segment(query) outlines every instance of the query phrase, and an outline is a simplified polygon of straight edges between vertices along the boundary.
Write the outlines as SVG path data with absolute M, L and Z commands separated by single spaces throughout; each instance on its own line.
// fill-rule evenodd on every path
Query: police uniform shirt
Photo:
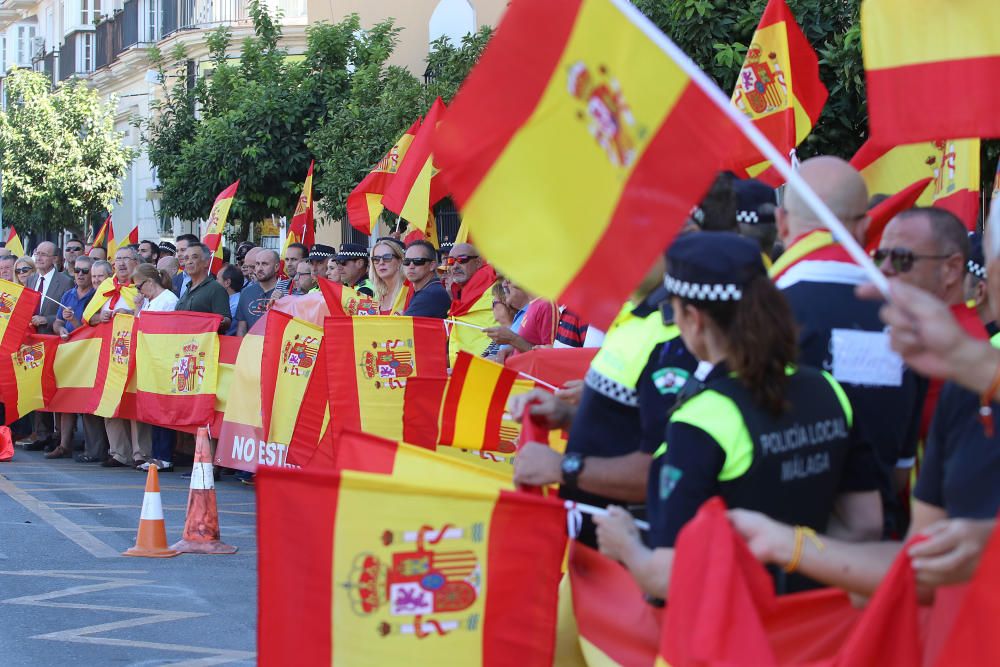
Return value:
M 856 437 L 850 404 L 829 376 L 813 369 L 799 368 L 790 378 L 786 394 L 791 406 L 780 418 L 766 414 L 752 402 L 752 397 L 737 378 L 731 378 L 725 363 L 719 363 L 705 379 L 706 389 L 682 403 L 672 414 L 667 429 L 666 442 L 656 453 L 650 471 L 647 507 L 651 528 L 647 540 L 650 547 L 672 547 L 681 528 L 692 518 L 703 503 L 714 496 L 721 496 L 729 506 L 758 510 L 784 523 L 806 525 L 823 533 L 838 494 L 846 492 L 876 490 L 878 482 L 871 447 Z
M 978 396 L 952 383 L 948 383 L 943 387 L 931 425 L 914 494 L 918 500 L 943 509 L 949 518 L 988 519 L 994 518 L 1000 510 L 1000 437 L 987 438 L 978 414 L 980 405 Z M 993 403 L 994 433 L 1000 434 L 1000 404 Z
M 780 280 L 778 285 L 790 305 L 799 328 L 799 360 L 801 364 L 830 372 L 841 384 L 853 406 L 859 436 L 873 446 L 880 474 L 880 486 L 887 534 L 905 534 L 907 513 L 899 504 L 897 490 L 892 487 L 895 468 L 910 468 L 914 464 L 919 436 L 921 412 L 928 382 L 900 363 L 901 372 L 872 377 L 864 382 L 850 382 L 835 362 L 833 338 L 835 334 L 850 340 L 884 336 L 885 327 L 879 317 L 880 302 L 859 300 L 854 293 L 855 285 L 850 282 L 827 282 L 804 280 L 783 286 Z M 870 342 L 862 340 L 854 345 L 868 346 Z M 838 266 L 839 262 L 814 262 Z

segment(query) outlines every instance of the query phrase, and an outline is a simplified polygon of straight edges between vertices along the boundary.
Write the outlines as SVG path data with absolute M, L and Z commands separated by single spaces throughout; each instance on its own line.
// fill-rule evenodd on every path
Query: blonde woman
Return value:
M 36 266 L 33 260 L 30 256 L 22 256 L 16 260 L 14 270 L 15 282 L 20 285 L 26 286 L 36 272 Z
M 400 315 L 405 309 L 408 293 L 404 286 L 404 277 L 402 271 L 402 260 L 404 256 L 404 246 L 398 241 L 391 238 L 380 238 L 371 251 L 370 279 L 374 289 L 374 297 L 378 302 L 380 315 Z

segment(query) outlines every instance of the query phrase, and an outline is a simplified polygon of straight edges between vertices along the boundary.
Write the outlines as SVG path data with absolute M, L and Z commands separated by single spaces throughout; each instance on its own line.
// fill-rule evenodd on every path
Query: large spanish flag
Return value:
M 318 357 L 323 338 L 323 328 L 278 311 L 268 312 L 266 320 L 260 384 L 262 415 L 262 430 L 268 440 L 290 444 L 300 407 L 306 400 L 306 393 L 310 378 L 316 371 Z
M 11 226 L 8 232 L 4 247 L 16 258 L 24 256 L 25 252 L 22 242 L 14 226 Z
M 339 427 L 364 431 L 395 440 L 401 440 L 404 390 L 408 378 L 421 375 L 444 376 L 447 368 L 446 335 L 440 319 L 386 316 L 380 317 L 329 318 L 325 322 L 325 336 L 329 394 L 331 411 Z
M 6 280 L 0 280 L 0 359 L 5 359 L 20 346 L 25 336 L 29 331 L 30 320 L 37 311 L 41 300 L 41 294 L 36 291 Z
M 99 371 L 106 371 L 106 358 L 103 354 L 106 335 L 113 325 L 109 322 L 96 327 L 84 326 L 78 327 L 71 332 L 68 339 L 61 341 L 55 351 L 54 368 L 56 390 L 47 407 L 52 411 L 79 414 L 92 414 L 100 401 L 104 387 L 104 373 Z
M 482 255 L 533 294 L 570 307 L 598 327 L 607 325 L 620 310 L 621 303 L 672 239 L 743 135 L 720 106 L 689 75 L 691 61 L 626 0 L 513 0 L 482 57 L 446 113 L 435 139 L 434 157 L 470 225 Z M 611 257 L 630 257 L 609 273 L 607 263 Z M 509 243 L 512 238 L 532 239 L 528 244 Z M 517 202 L 517 215 L 511 215 L 511 202 Z
M 769 0 L 751 41 L 732 96 L 732 101 L 783 154 L 787 155 L 803 141 L 816 124 L 828 97 L 828 93 L 819 76 L 818 57 L 802 31 L 784 0 Z M 756 175 L 768 168 L 769 161 L 751 167 L 751 174 Z M 750 155 L 759 155 L 759 151 L 752 151 Z
M 135 372 L 135 319 L 133 315 L 118 312 L 110 322 L 104 323 L 96 327 L 101 331 L 102 347 L 95 384 L 97 391 L 97 404 L 93 411 L 95 415 L 107 418 L 114 417 L 121 417 L 125 414 L 134 414 L 135 408 L 134 396 Z M 125 397 L 131 385 L 131 396 Z
M 401 136 L 374 168 L 354 189 L 347 198 L 346 208 L 349 223 L 356 229 L 365 234 L 372 234 L 383 209 L 382 201 L 385 193 L 394 180 L 415 137 L 420 126 L 419 118 Z
M 214 203 L 208 218 L 206 229 L 202 241 L 209 248 L 213 255 L 210 272 L 215 275 L 222 267 L 222 242 L 226 221 L 240 183 L 239 179 L 219 193 Z
M 560 501 L 470 483 L 400 482 L 386 476 L 347 471 L 335 474 L 265 468 L 258 472 L 259 598 L 258 648 L 260 664 L 283 664 L 291 654 L 299 666 L 371 667 L 394 664 L 431 665 L 550 667 L 552 663 L 558 585 L 565 544 L 565 512 Z
M 54 360 L 56 348 L 60 340 L 58 336 L 29 334 L 15 352 L 4 359 L 0 372 L 0 392 L 5 408 L 5 423 L 9 424 L 33 411 L 44 409 L 56 391 L 54 368 Z
M 861 10 L 862 42 L 867 81 L 867 98 L 871 136 L 886 146 L 959 137 L 1000 137 L 1000 88 L 990 83 L 1000 79 L 1000 34 L 992 27 L 1000 25 L 1000 4 L 993 0 L 863 0 Z
M 213 421 L 219 357 L 218 329 L 222 318 L 214 314 L 190 312 L 145 312 L 137 319 L 136 336 L 137 417 L 140 421 L 171 427 L 178 425 L 210 425 Z
M 861 147 L 851 160 L 851 164 L 859 170 L 868 187 L 870 194 L 896 194 L 921 179 L 932 178 L 932 185 L 916 200 L 918 206 L 934 206 L 951 211 L 972 231 L 978 223 L 980 183 L 980 139 L 964 139 L 915 143 L 887 148 L 870 140 Z
M 406 220 L 427 232 L 429 225 L 434 224 L 434 217 L 430 214 L 432 206 L 447 194 L 443 179 L 438 177 L 440 170 L 435 167 L 432 149 L 433 137 L 445 109 L 443 102 L 439 96 L 430 107 L 413 141 L 407 156 L 390 186 L 386 189 L 382 204 L 388 209 L 397 213 Z

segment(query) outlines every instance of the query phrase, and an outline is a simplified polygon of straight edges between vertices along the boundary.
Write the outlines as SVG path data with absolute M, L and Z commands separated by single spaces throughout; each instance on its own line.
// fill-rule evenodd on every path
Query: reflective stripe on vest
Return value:
M 599 351 L 591 363 L 585 378 L 586 385 L 595 391 L 621 404 L 632 407 L 638 405 L 637 384 L 653 350 L 658 345 L 679 336 L 679 329 L 674 325 L 664 325 L 659 311 L 655 310 L 643 318 L 632 314 L 633 306 L 628 303 L 612 324 Z

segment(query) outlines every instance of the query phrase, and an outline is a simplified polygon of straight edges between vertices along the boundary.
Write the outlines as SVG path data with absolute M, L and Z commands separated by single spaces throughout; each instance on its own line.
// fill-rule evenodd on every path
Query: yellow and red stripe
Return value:
M 25 255 L 25 251 L 22 242 L 13 225 L 12 225 L 9 230 L 7 238 L 5 242 L 5 249 L 9 250 L 14 257 L 18 258 Z
M 68 339 L 60 342 L 55 352 L 54 369 L 56 385 L 56 391 L 47 407 L 50 411 L 80 414 L 92 414 L 97 407 L 102 395 L 106 377 L 107 357 L 104 353 L 107 348 L 107 338 L 113 325 L 109 322 L 96 327 L 84 326 L 76 328 L 70 335 Z
M 5 359 L 19 347 L 28 331 L 31 318 L 37 312 L 42 295 L 36 291 L 6 280 L 0 280 L 0 359 Z
M 1000 87 L 987 83 L 1000 79 L 1000 40 L 992 27 L 1000 24 L 1000 4 L 993 0 L 959 0 L 952 2 L 929 0 L 863 0 L 861 8 L 862 45 L 867 81 L 867 103 L 871 136 L 884 144 L 892 145 L 959 137 L 1000 137 Z
M 439 444 L 479 450 L 498 450 L 501 442 L 500 428 L 511 391 L 519 376 L 518 372 L 491 361 L 460 351 L 455 362 L 441 412 Z
M 447 194 L 439 170 L 435 168 L 432 150 L 433 137 L 446 107 L 439 96 L 432 104 L 421 125 L 398 172 L 385 192 L 382 202 L 384 207 L 399 214 L 403 218 L 415 226 L 423 229 L 426 233 L 428 225 L 434 221 L 429 215 L 432 206 Z
M 311 248 L 315 241 L 315 231 L 313 205 L 313 179 L 314 159 L 310 164 L 300 197 L 288 229 L 285 247 L 292 243 L 299 242 Z
M 278 311 L 272 311 L 267 314 L 261 370 L 262 431 L 268 440 L 290 444 L 297 420 L 299 407 L 305 402 L 307 388 L 311 377 L 316 371 L 318 358 L 323 338 L 323 331 L 321 327 Z
M 59 337 L 54 335 L 29 334 L 15 351 L 4 358 L 0 364 L 0 392 L 5 408 L 5 423 L 9 424 L 33 411 L 45 409 L 57 389 L 54 368 L 54 359 Z
M 401 439 L 405 384 L 409 378 L 423 375 L 444 376 L 447 368 L 445 331 L 441 321 L 435 319 L 387 316 L 381 317 L 326 318 L 324 339 L 327 343 L 327 373 L 331 411 L 340 427 L 361 430 L 395 440 Z
M 696 84 L 669 52 L 676 48 L 625 0 L 513 0 L 482 57 L 448 110 L 435 138 L 434 156 L 466 217 L 482 254 L 534 295 L 567 305 L 598 327 L 611 322 L 629 292 L 671 240 L 708 187 L 742 135 L 723 110 Z M 630 257 L 608 273 L 607 262 L 613 257 Z M 510 244 L 510 238 L 531 238 L 530 244 Z M 518 215 L 510 215 L 511 201 L 517 201 Z

